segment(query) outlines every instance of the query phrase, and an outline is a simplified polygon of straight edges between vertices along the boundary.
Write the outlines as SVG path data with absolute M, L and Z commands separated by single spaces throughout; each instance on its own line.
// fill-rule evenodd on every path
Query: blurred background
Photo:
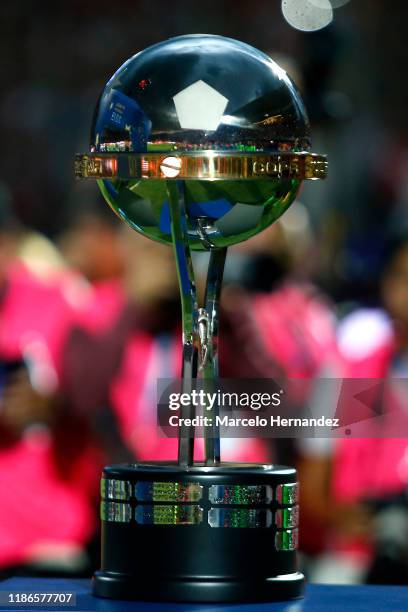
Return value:
M 156 377 L 178 376 L 179 309 L 174 268 L 165 247 L 149 242 L 122 227 L 107 207 L 95 184 L 73 180 L 73 154 L 86 151 L 93 109 L 105 82 L 127 58 L 149 45 L 173 36 L 203 32 L 237 38 L 265 51 L 287 70 L 302 92 L 312 124 L 313 150 L 329 156 L 329 178 L 304 185 L 298 198 L 280 222 L 261 235 L 231 250 L 226 271 L 223 350 L 226 376 L 309 378 L 308 395 L 297 399 L 297 411 L 331 401 L 314 393 L 314 380 L 320 377 L 407 378 L 408 372 L 408 160 L 406 2 L 378 0 L 263 0 L 252 3 L 235 0 L 174 1 L 126 0 L 53 3 L 30 0 L 3 0 L 0 7 L 1 36 L 0 129 L 3 136 L 0 188 L 0 576 L 25 573 L 89 575 L 98 563 L 98 480 L 101 465 L 106 461 L 173 457 L 174 441 L 157 439 L 154 410 Z M 397 440 L 281 441 L 269 445 L 243 440 L 239 449 L 229 444 L 224 456 L 231 459 L 284 461 L 297 464 L 302 484 L 302 562 L 311 581 L 408 583 L 408 439 Z M 408 408 L 407 396 L 393 400 L 401 411 Z

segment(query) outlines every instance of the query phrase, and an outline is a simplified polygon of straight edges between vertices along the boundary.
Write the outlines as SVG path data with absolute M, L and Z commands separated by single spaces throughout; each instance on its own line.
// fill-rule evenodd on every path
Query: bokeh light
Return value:
M 288 23 L 293 27 L 299 30 L 311 32 L 319 30 L 325 27 L 331 23 L 333 19 L 333 8 L 329 0 L 318 0 L 319 6 L 309 0 L 282 0 L 281 6 L 283 15 Z
M 349 2 L 351 0 L 329 0 L 329 1 L 331 5 L 334 9 L 339 8 L 343 6 Z M 327 0 L 308 0 L 310 4 L 312 4 L 320 8 L 326 9 L 327 5 Z

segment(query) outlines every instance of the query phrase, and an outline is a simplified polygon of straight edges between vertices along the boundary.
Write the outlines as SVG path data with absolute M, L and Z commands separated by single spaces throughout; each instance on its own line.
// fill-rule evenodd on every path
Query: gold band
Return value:
M 136 154 L 130 153 L 96 153 L 78 154 L 75 158 L 75 176 L 80 178 L 113 179 L 129 180 L 134 179 L 230 180 L 249 179 L 324 179 L 327 174 L 327 160 L 325 156 L 306 152 L 292 153 L 286 152 L 273 154 L 257 153 L 245 154 L 239 153 L 206 151 L 206 152 L 175 154 L 151 153 Z

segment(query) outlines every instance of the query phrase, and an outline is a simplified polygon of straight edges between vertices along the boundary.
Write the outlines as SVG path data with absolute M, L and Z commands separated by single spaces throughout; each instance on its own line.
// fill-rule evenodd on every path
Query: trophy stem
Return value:
M 227 248 L 211 250 L 206 286 L 205 299 L 205 309 L 200 309 L 199 325 L 202 318 L 206 323 L 206 337 L 205 352 L 200 364 L 200 369 L 201 377 L 204 381 L 204 386 L 205 390 L 214 391 L 212 382 L 219 376 L 218 345 L 219 307 L 223 275 L 225 264 Z M 211 410 L 212 421 L 212 425 L 205 428 L 204 434 L 205 438 L 205 461 L 206 465 L 213 465 L 220 462 L 220 436 L 219 427 L 216 423 L 215 418 L 219 413 L 219 408 L 216 402 Z
M 172 239 L 179 283 L 182 313 L 182 340 L 183 344 L 182 367 L 182 393 L 191 393 L 197 374 L 198 352 L 198 308 L 196 287 L 190 249 L 188 241 L 184 191 L 184 183 L 180 181 L 167 181 L 167 191 L 169 198 Z M 178 463 L 182 466 L 192 466 L 194 459 L 194 427 L 183 425 L 179 428 Z M 181 407 L 181 418 L 186 419 L 194 418 L 194 408 L 192 404 Z
M 198 308 L 196 287 L 187 230 L 187 223 L 183 181 L 167 181 L 167 190 L 169 198 L 172 236 L 180 290 L 182 313 L 183 343 L 182 393 L 190 393 L 198 374 L 203 381 L 204 391 L 213 392 L 213 381 L 218 375 L 218 324 L 220 295 L 227 248 L 211 249 L 205 294 L 205 308 Z M 220 434 L 215 418 L 218 413 L 218 406 L 214 405 L 211 409 L 212 425 L 204 428 L 205 448 L 205 463 L 210 466 L 220 462 Z M 183 425 L 179 428 L 178 464 L 184 466 L 191 466 L 194 460 L 194 428 Z M 194 417 L 194 406 L 182 406 L 181 415 L 183 419 Z M 204 404 L 203 409 L 209 410 Z

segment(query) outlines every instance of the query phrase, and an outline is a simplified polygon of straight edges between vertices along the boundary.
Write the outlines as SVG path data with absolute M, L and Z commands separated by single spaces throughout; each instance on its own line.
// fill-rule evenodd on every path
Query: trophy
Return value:
M 189 35 L 170 39 L 145 49 L 125 62 L 107 83 L 99 99 L 93 119 L 90 153 L 76 155 L 75 166 L 76 177 L 96 179 L 108 204 L 120 218 L 141 234 L 173 247 L 180 288 L 182 316 L 182 390 L 189 394 L 197 380 L 212 381 L 218 376 L 218 321 L 220 292 L 227 247 L 250 238 L 273 223 L 291 205 L 304 179 L 324 179 L 327 166 L 326 157 L 310 153 L 309 124 L 300 95 L 285 71 L 263 53 L 244 43 L 214 35 Z M 93 578 L 94 595 L 109 598 L 172 601 L 226 602 L 231 601 L 264 601 L 297 598 L 303 594 L 304 579 L 297 566 L 298 518 L 298 487 L 296 469 L 277 465 L 222 463 L 220 455 L 220 437 L 215 418 L 204 430 L 205 461 L 194 462 L 194 430 L 186 420 L 194 416 L 194 405 L 179 408 L 186 425 L 179 426 L 178 462 L 118 465 L 105 467 L 101 482 L 102 566 Z M 191 251 L 210 251 L 204 306 L 198 307 Z M 215 405 L 208 414 L 215 416 L 218 409 Z

